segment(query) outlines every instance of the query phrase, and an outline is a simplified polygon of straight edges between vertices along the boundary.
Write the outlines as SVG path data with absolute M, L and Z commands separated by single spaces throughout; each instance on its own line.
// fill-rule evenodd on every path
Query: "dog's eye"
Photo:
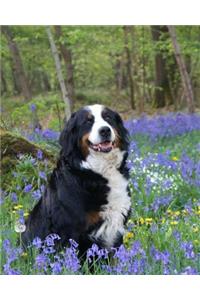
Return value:
M 86 122 L 89 124 L 93 123 L 93 116 L 88 116 Z
M 110 121 L 111 119 L 112 118 L 108 115 L 105 115 L 104 118 L 106 121 Z

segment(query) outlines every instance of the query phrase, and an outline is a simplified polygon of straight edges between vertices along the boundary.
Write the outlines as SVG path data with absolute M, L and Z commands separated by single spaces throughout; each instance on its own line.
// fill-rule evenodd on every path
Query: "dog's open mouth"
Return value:
M 107 153 L 111 151 L 114 147 L 115 142 L 109 141 L 105 141 L 101 143 L 97 144 L 94 144 L 89 141 L 88 140 L 89 146 L 89 147 L 95 151 Z

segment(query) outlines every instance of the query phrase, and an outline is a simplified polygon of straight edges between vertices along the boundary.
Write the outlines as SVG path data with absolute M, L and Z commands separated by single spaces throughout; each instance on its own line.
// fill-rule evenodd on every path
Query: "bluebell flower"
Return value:
M 36 237 L 35 239 L 34 237 L 32 244 L 35 248 L 40 249 L 41 248 L 43 243 L 42 244 L 42 240 L 38 237 Z
M 21 208 L 20 210 L 18 210 L 19 218 L 19 222 L 22 226 L 23 225 L 25 224 L 24 213 L 24 212 Z
M 9 263 L 5 263 L 7 264 L 4 264 L 3 268 L 5 276 L 6 275 L 21 275 L 21 272 L 18 270 L 13 269 Z
M 38 201 L 41 197 L 42 195 L 40 189 L 38 189 L 32 192 L 32 196 L 34 199 L 34 200 Z
M 45 180 L 46 181 L 47 180 L 47 176 L 46 176 L 45 172 L 41 171 L 39 171 L 39 177 Z
M 50 260 L 47 255 L 46 255 L 43 253 L 39 254 L 35 257 L 35 268 L 40 270 L 41 271 L 46 271 L 50 262 Z
M 188 266 L 179 274 L 184 275 L 198 275 L 198 273 L 196 269 L 190 266 Z
M 194 248 L 192 243 L 190 242 L 182 242 L 181 245 L 181 249 L 185 250 L 184 251 L 185 257 L 189 259 L 194 259 L 195 257 Z
M 32 189 L 32 184 L 29 184 L 24 187 L 24 191 L 25 193 L 29 193 Z
M 62 271 L 62 266 L 60 262 L 54 262 L 50 264 L 52 271 L 53 274 L 56 275 L 60 274 Z
M 179 241 L 181 240 L 181 234 L 178 230 L 174 230 L 173 233 L 172 233 L 176 240 Z
M 44 159 L 43 158 L 43 154 L 42 150 L 39 149 L 37 152 L 37 158 L 40 160 Z
M 36 106 L 33 102 L 30 106 L 30 109 L 33 113 L 36 109 Z
M 60 133 L 58 132 L 56 132 L 50 129 L 46 129 L 42 132 L 42 136 L 47 139 L 54 140 L 58 140 Z
M 77 272 L 80 268 L 80 262 L 77 256 L 77 255 L 76 251 L 74 247 L 69 247 L 71 248 L 66 248 L 66 250 L 64 256 L 64 266 L 68 271 L 73 272 Z

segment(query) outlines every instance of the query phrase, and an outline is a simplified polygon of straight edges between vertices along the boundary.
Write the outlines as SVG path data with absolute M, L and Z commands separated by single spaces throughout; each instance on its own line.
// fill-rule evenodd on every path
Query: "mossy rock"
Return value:
M 3 174 L 4 174 L 10 170 L 16 164 L 18 157 L 19 154 L 29 154 L 33 156 L 33 157 L 37 157 L 38 150 L 41 150 L 43 153 L 43 157 L 47 159 L 53 164 L 55 164 L 56 160 L 56 156 L 50 152 L 42 148 L 39 145 L 32 143 L 24 138 L 20 136 L 15 135 L 12 133 L 8 131 L 1 130 L 0 132 L 1 144 L 1 170 Z

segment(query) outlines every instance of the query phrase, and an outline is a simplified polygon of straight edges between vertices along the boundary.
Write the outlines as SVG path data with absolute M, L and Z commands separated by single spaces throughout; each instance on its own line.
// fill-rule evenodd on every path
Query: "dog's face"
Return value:
M 73 114 L 70 119 L 67 123 L 65 128 L 61 134 L 60 141 L 62 148 L 62 153 L 66 156 L 72 155 L 76 155 L 80 157 L 80 159 L 85 159 L 91 152 L 95 153 L 96 152 L 104 154 L 111 152 L 113 149 L 118 148 L 122 151 L 127 151 L 128 145 L 128 134 L 126 129 L 124 128 L 123 123 L 119 114 L 101 105 L 96 104 L 96 105 L 87 106 Z

